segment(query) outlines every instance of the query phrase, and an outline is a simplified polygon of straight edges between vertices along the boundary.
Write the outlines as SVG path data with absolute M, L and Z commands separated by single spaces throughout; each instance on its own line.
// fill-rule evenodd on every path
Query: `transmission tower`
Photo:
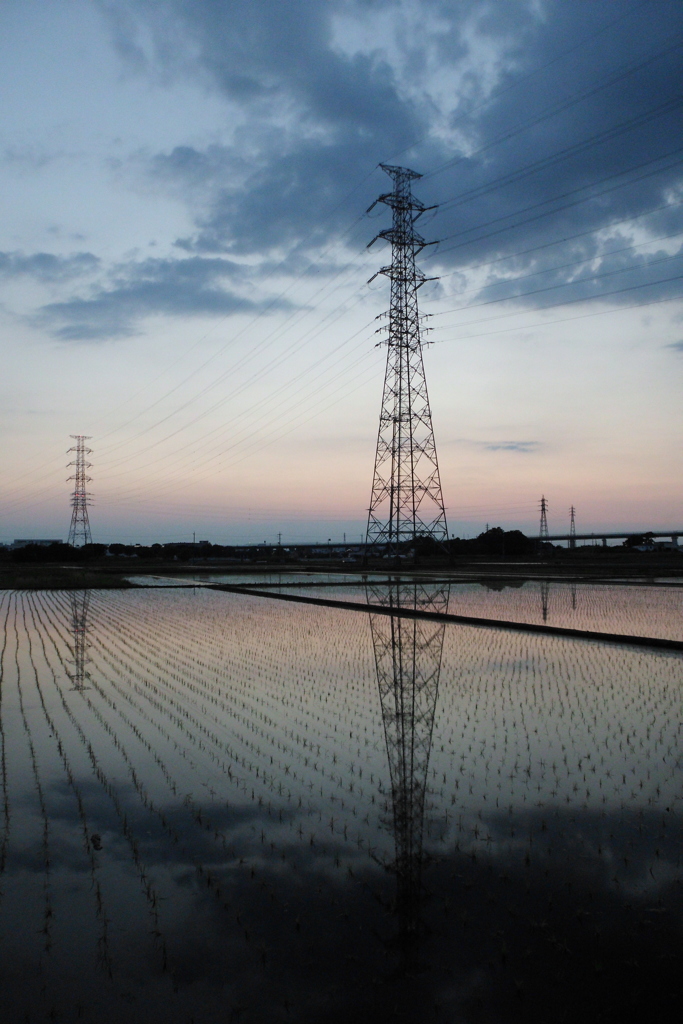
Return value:
M 428 279 L 416 266 L 416 257 L 427 243 L 415 230 L 415 223 L 427 207 L 412 195 L 411 181 L 422 176 L 408 168 L 380 165 L 393 180 L 393 190 L 380 196 L 370 208 L 382 201 L 392 209 L 392 227 L 382 230 L 369 245 L 380 238 L 390 241 L 392 248 L 392 264 L 377 271 L 391 279 L 391 294 L 388 318 L 387 359 L 366 538 L 368 546 L 384 545 L 388 554 L 396 555 L 421 537 L 430 538 L 442 544 L 448 540 L 448 534 L 423 359 L 421 336 L 421 317 L 418 310 L 417 290 Z
M 71 629 L 73 641 L 71 645 L 72 659 L 75 671 L 67 673 L 74 684 L 73 688 L 78 691 L 84 690 L 89 676 L 86 670 L 86 663 L 90 660 L 87 655 L 87 650 L 90 645 L 87 640 L 88 628 L 88 618 L 90 595 L 89 589 L 81 591 L 72 591 L 70 595 L 71 613 Z
M 71 501 L 72 507 L 72 514 L 68 540 L 68 544 L 75 546 L 83 545 L 92 543 L 88 512 L 88 506 L 91 502 L 91 496 L 87 489 L 87 485 L 92 479 L 86 472 L 92 465 L 86 458 L 92 451 L 84 442 L 90 438 L 85 435 L 70 435 L 78 443 L 67 451 L 68 455 L 73 452 L 77 455 L 67 466 L 75 466 L 75 472 L 66 482 L 74 480 L 74 488 Z
M 442 657 L 445 623 L 405 617 L 399 614 L 401 609 L 423 610 L 441 613 L 448 611 L 449 586 L 396 583 L 387 586 L 366 585 L 368 604 L 396 610 L 397 614 L 369 613 L 391 782 L 391 814 L 386 822 L 394 834 L 395 860 L 387 866 L 396 875 L 396 907 L 398 915 L 400 945 L 406 968 L 415 957 L 422 896 L 423 838 L 427 805 L 427 779 Z
M 575 508 L 572 504 L 570 508 L 570 521 L 569 542 L 568 547 L 573 550 L 576 546 L 576 544 Z
M 548 502 L 543 495 L 540 502 L 540 524 L 539 539 L 541 543 L 547 542 L 549 535 L 547 518 Z

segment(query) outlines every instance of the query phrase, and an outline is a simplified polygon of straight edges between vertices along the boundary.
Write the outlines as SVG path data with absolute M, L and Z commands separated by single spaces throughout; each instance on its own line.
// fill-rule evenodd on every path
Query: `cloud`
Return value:
M 540 443 L 535 441 L 501 441 L 497 442 L 482 443 L 480 446 L 489 451 L 508 451 L 526 453 L 536 452 L 540 448 Z
M 460 437 L 453 439 L 450 443 L 472 447 L 487 451 L 505 451 L 525 453 L 533 453 L 539 450 L 542 446 L 542 442 L 530 440 L 529 441 L 507 440 L 483 441 L 477 439 Z
M 193 78 L 222 95 L 237 119 L 231 142 L 200 147 L 181 143 L 151 160 L 150 172 L 157 182 L 184 194 L 193 211 L 196 231 L 178 243 L 189 252 L 270 254 L 303 247 L 312 252 L 337 238 L 387 183 L 371 173 L 379 161 L 404 162 L 425 173 L 415 190 L 425 202 L 442 204 L 429 229 L 443 240 L 430 265 L 445 274 L 498 260 L 471 284 L 470 301 L 510 298 L 533 307 L 604 296 L 615 302 L 681 295 L 680 264 L 634 249 L 622 252 L 617 268 L 610 241 L 616 232 L 625 244 L 683 231 L 682 105 L 678 87 L 683 8 L 674 4 L 659 5 L 654 19 L 648 6 L 620 0 L 608 5 L 576 5 L 553 0 L 512 4 L 507 0 L 454 4 L 439 0 L 328 0 L 198 3 L 127 0 L 103 3 L 119 54 L 138 74 Z M 527 283 L 530 272 L 548 275 Z M 362 225 L 353 239 L 365 239 Z
M 78 341 L 126 337 L 136 334 L 139 320 L 150 315 L 223 316 L 238 313 L 271 312 L 292 307 L 281 298 L 253 297 L 244 294 L 252 276 L 252 268 L 221 258 L 210 259 L 194 256 L 184 259 L 150 259 L 143 261 L 132 261 L 117 268 L 106 283 L 95 286 L 88 295 L 43 305 L 34 320 L 61 340 Z M 225 281 L 231 281 L 232 288 L 225 288 Z
M 666 346 L 667 347 L 683 353 L 683 340 L 676 342 L 672 343 Z
M 100 260 L 90 252 L 81 252 L 68 256 L 60 256 L 42 252 L 28 255 L 17 251 L 13 252 L 0 252 L 0 278 L 9 278 L 27 276 L 42 282 L 62 281 L 92 273 L 100 267 Z

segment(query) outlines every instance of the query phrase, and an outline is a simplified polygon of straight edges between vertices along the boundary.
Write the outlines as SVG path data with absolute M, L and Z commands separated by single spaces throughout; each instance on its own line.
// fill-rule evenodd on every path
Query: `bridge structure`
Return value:
M 567 541 L 569 547 L 574 548 L 576 541 L 601 541 L 603 546 L 607 546 L 608 540 L 625 540 L 629 538 L 639 538 L 644 537 L 648 539 L 661 538 L 669 538 L 674 546 L 679 547 L 679 537 L 683 537 L 683 527 L 672 530 L 656 531 L 647 530 L 639 531 L 605 532 L 598 532 L 581 534 L 577 533 L 573 534 L 569 533 L 563 534 L 549 535 L 543 538 L 543 542 Z

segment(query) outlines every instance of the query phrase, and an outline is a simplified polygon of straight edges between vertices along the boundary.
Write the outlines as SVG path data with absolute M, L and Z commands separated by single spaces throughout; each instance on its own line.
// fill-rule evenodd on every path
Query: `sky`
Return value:
M 90 436 L 92 540 L 151 543 L 208 539 L 215 543 L 361 540 L 366 525 L 386 354 L 380 316 L 389 307 L 388 281 L 373 275 L 391 259 L 388 245 L 367 245 L 391 221 L 388 207 L 371 203 L 391 186 L 381 162 L 415 169 L 414 194 L 432 209 L 419 220 L 426 247 L 419 264 L 430 280 L 418 292 L 426 326 L 424 358 L 450 533 L 473 537 L 490 524 L 537 534 L 540 496 L 548 498 L 550 533 L 567 532 L 572 503 L 579 532 L 683 527 L 680 394 L 683 363 L 683 6 L 676 0 L 76 0 L 4 0 L 0 15 L 0 539 L 68 536 L 72 434 Z

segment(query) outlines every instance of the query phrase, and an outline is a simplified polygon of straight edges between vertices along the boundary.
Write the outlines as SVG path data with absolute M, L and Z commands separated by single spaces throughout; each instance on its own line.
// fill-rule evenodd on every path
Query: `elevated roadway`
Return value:
M 625 540 L 629 538 L 669 538 L 675 546 L 679 545 L 679 536 L 683 536 L 683 527 L 668 531 L 649 531 L 604 532 L 575 534 L 572 538 L 571 534 L 549 535 L 547 539 L 549 542 L 560 541 L 567 541 L 571 546 L 572 541 L 602 541 L 603 546 L 607 546 L 607 540 Z

